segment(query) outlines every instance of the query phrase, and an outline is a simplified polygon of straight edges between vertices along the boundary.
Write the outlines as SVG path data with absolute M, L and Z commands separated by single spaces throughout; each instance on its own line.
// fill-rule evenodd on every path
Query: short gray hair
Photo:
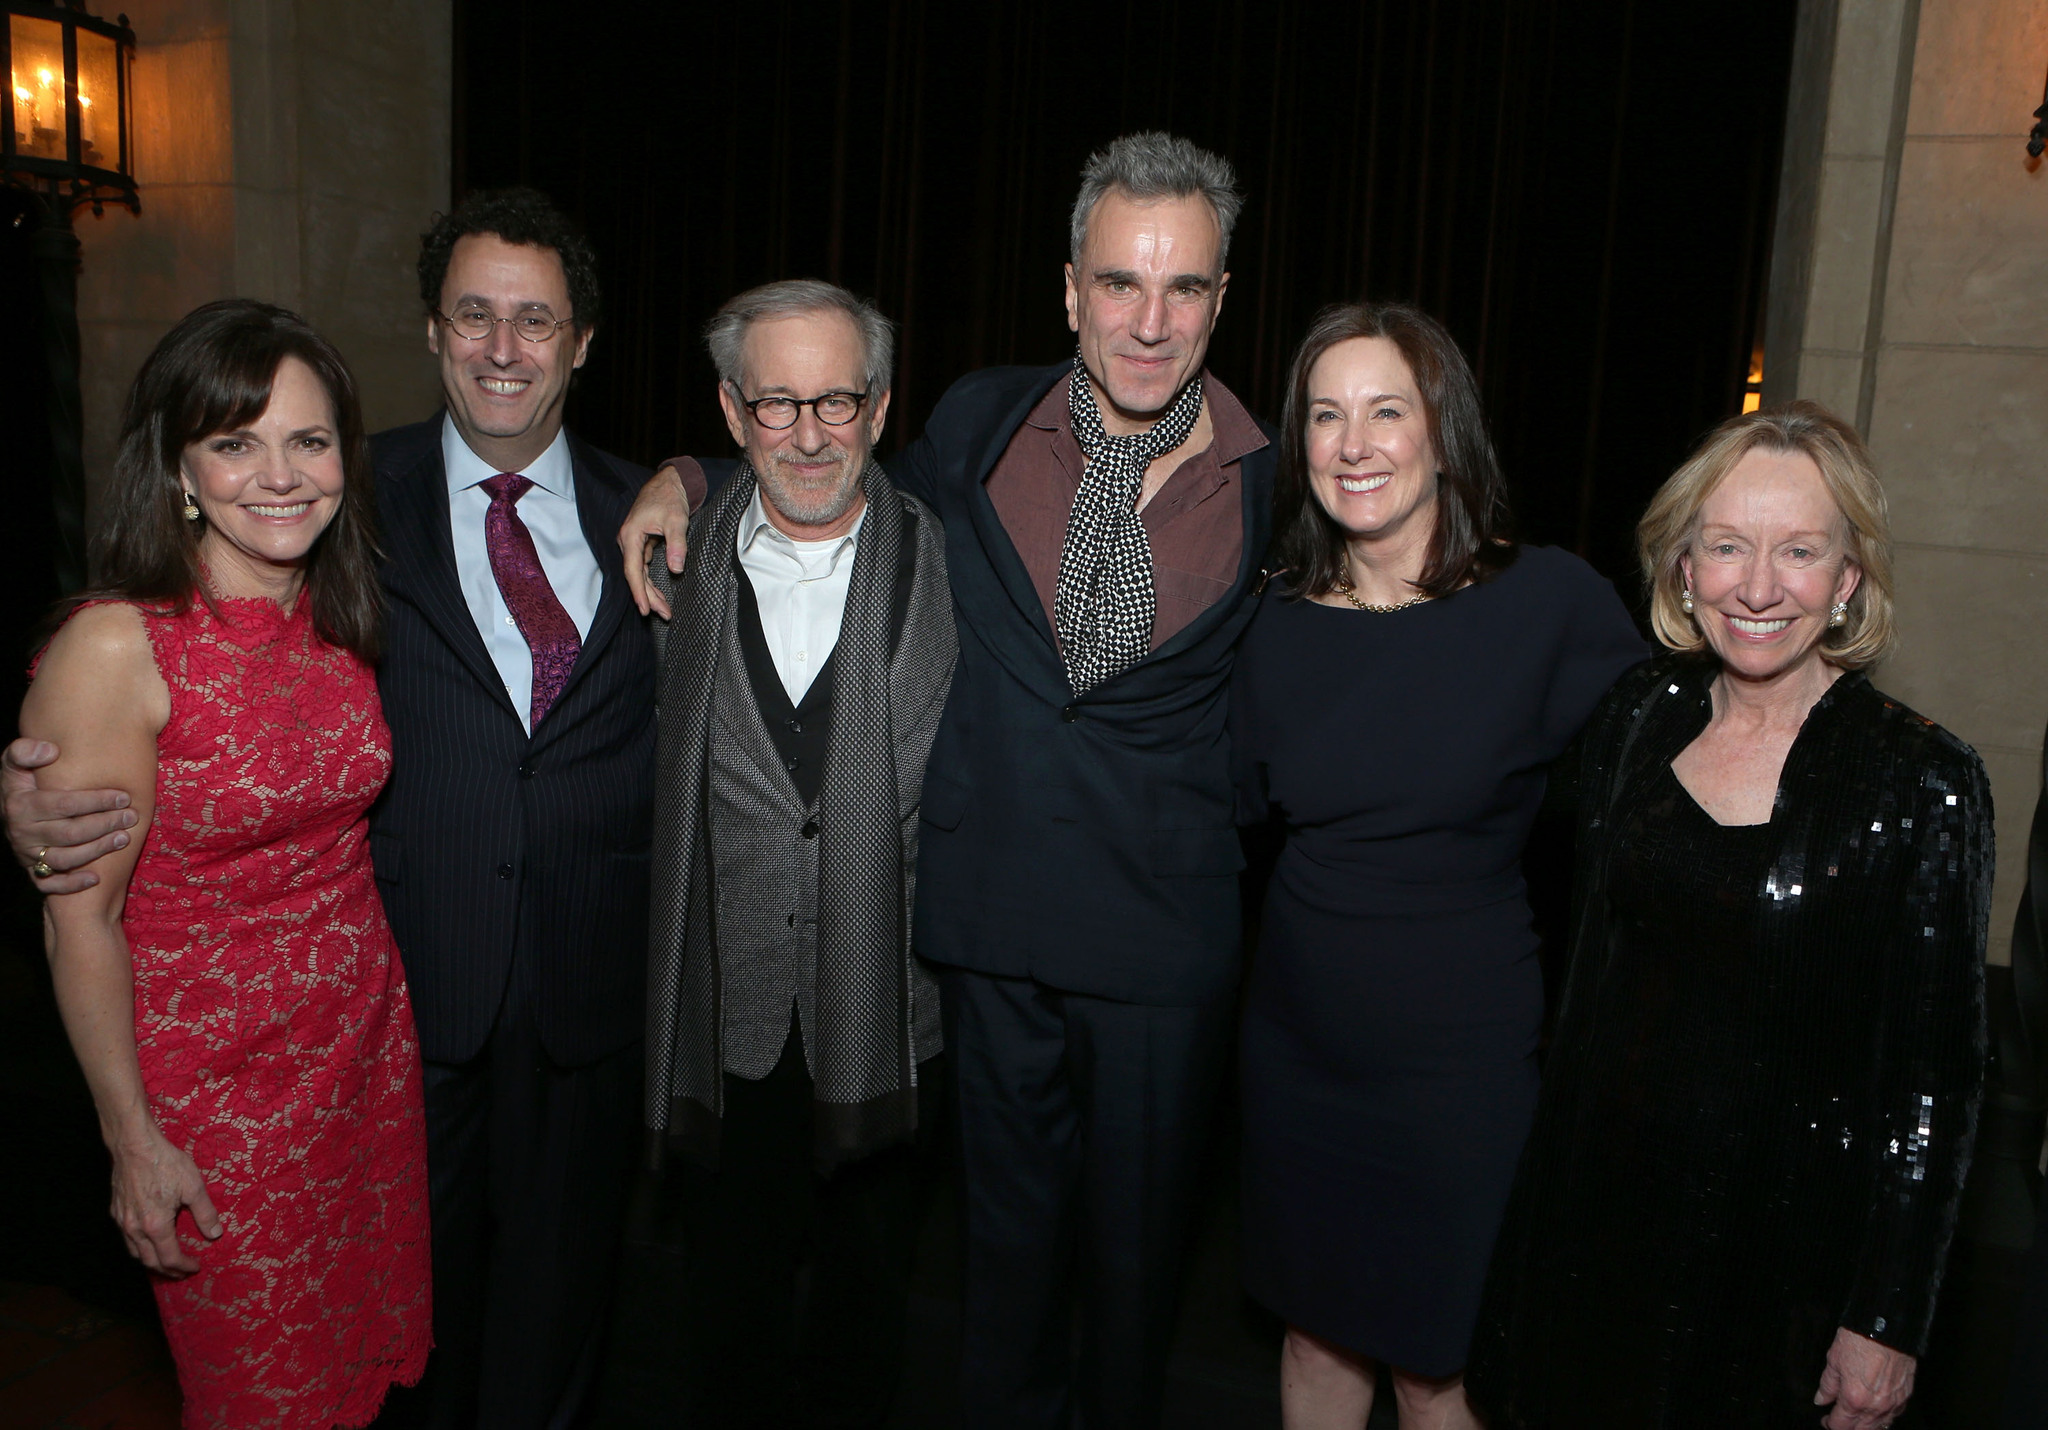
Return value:
M 851 319 L 863 344 L 866 391 L 876 395 L 889 389 L 893 367 L 895 325 L 872 304 L 840 286 L 814 278 L 777 281 L 748 290 L 727 301 L 706 325 L 703 337 L 721 380 L 739 389 L 745 337 L 752 324 L 765 319 L 828 311 L 839 311 Z
M 1070 227 L 1070 260 L 1078 267 L 1091 213 L 1102 198 L 1113 190 L 1139 202 L 1200 196 L 1208 201 L 1221 229 L 1217 269 L 1225 268 L 1232 232 L 1244 202 L 1233 167 L 1224 157 L 1202 149 L 1184 138 L 1160 130 L 1122 136 L 1090 157 L 1082 169 L 1082 183 L 1072 213 Z

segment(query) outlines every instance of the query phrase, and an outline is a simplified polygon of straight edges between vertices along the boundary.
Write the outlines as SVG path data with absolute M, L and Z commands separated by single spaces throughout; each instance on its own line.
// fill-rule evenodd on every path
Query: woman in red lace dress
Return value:
M 125 788 L 138 815 L 135 840 L 98 860 L 96 887 L 47 899 L 46 928 L 58 1001 L 113 1157 L 113 1213 L 133 1253 L 149 1268 L 184 1394 L 186 1426 L 359 1427 L 374 1417 L 390 1384 L 417 1381 L 430 1343 L 430 1282 L 419 1058 L 407 991 L 366 853 L 365 813 L 387 779 L 391 751 L 371 668 L 379 628 L 369 466 L 354 386 L 338 352 L 291 313 L 240 299 L 196 309 L 159 344 L 133 383 L 97 554 L 105 584 L 76 604 L 44 653 L 22 714 L 22 731 L 60 743 L 59 786 Z

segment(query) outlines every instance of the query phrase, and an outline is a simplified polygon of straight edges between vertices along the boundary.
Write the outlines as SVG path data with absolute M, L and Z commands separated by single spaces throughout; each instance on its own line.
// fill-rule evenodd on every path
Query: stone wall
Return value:
M 423 417 L 439 402 L 413 275 L 418 234 L 449 201 L 452 3 L 441 0 L 124 0 L 138 43 L 134 71 L 135 165 L 144 211 L 77 216 L 84 257 L 78 292 L 87 482 L 95 494 L 111 460 L 125 389 L 151 347 L 177 318 L 203 302 L 227 296 L 253 296 L 294 308 L 335 341 L 355 369 L 372 430 Z
M 1875 675 L 1882 687 L 1970 741 L 1986 761 L 1998 810 L 2000 873 L 1993 915 L 1991 959 L 2004 962 L 2024 871 L 2026 836 L 2041 782 L 2041 749 L 2048 704 L 2048 284 L 2048 166 L 2028 161 L 2023 145 L 2048 69 L 2048 5 L 2023 0 L 1803 0 L 1767 325 L 1765 400 L 1809 396 L 1854 419 L 1869 440 L 1893 510 L 1902 650 Z

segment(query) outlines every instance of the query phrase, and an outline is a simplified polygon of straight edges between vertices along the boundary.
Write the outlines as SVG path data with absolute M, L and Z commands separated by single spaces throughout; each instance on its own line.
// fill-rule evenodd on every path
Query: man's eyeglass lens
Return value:
M 761 426 L 773 430 L 784 430 L 794 425 L 803 407 L 812 406 L 820 421 L 827 425 L 839 426 L 848 424 L 858 415 L 867 394 L 841 393 L 828 393 L 813 399 L 797 400 L 784 397 L 768 397 L 744 402 Z
M 535 343 L 548 343 L 569 320 L 557 320 L 549 309 L 539 307 L 524 309 L 509 317 L 499 318 L 486 308 L 466 307 L 444 316 L 451 329 L 464 338 L 482 341 L 490 336 L 496 324 L 505 322 L 522 338 Z

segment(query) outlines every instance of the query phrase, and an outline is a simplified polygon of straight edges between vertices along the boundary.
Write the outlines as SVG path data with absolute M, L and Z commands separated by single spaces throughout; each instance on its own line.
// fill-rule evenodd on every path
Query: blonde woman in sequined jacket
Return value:
M 1904 1410 L 1929 1329 L 1973 1139 L 1985 1054 L 1982 967 L 1993 860 L 1992 809 L 1982 763 L 1965 743 L 1876 690 L 1863 672 L 1893 645 L 1889 542 L 1883 494 L 1856 433 L 1812 403 L 1728 421 L 1658 492 L 1638 530 L 1656 634 L 1671 653 L 1623 677 L 1587 729 L 1572 777 L 1580 831 L 1572 961 L 1537 1116 L 1494 1259 L 1467 1384 L 1497 1430 L 1557 1426 L 1704 1427 L 1824 1425 L 1829 1430 L 1881 1430 Z

